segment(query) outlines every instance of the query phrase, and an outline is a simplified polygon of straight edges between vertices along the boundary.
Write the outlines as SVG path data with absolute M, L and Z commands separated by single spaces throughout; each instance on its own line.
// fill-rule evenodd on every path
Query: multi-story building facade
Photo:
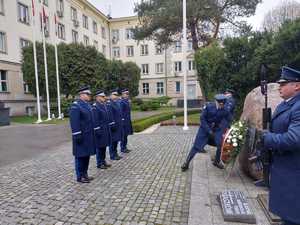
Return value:
M 123 61 L 134 61 L 141 69 L 141 77 L 138 97 L 145 98 L 164 96 L 171 96 L 174 104 L 177 99 L 183 99 L 183 69 L 182 65 L 185 55 L 188 55 L 187 69 L 188 71 L 188 98 L 193 99 L 201 97 L 201 90 L 196 78 L 196 72 L 194 67 L 193 52 L 190 46 L 187 54 L 182 54 L 182 49 L 181 42 L 177 42 L 172 46 L 166 49 L 162 49 L 150 40 L 138 42 L 133 39 L 132 28 L 136 26 L 138 22 L 137 17 L 111 18 L 107 17 L 86 0 L 35 0 L 35 26 L 33 26 L 33 20 L 31 4 L 32 0 L 0 0 L 0 101 L 4 101 L 6 106 L 11 108 L 11 115 L 18 115 L 23 114 L 35 108 L 36 100 L 29 92 L 28 87 L 24 81 L 21 69 L 22 55 L 22 47 L 28 45 L 32 40 L 33 31 L 35 32 L 37 41 L 42 41 L 41 22 L 41 17 L 40 13 L 43 7 L 47 16 L 45 33 L 47 43 L 52 44 L 56 42 L 74 43 L 82 43 L 85 45 L 92 45 L 101 52 L 109 59 L 119 59 Z M 58 30 L 58 39 L 55 34 L 54 15 L 57 14 Z

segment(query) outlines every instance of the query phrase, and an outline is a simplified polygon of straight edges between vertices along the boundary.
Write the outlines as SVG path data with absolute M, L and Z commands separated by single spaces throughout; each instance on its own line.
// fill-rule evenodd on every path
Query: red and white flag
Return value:
M 32 0 L 32 12 L 33 18 L 35 15 L 35 9 L 34 4 L 34 0 Z
M 58 35 L 58 25 L 56 13 L 54 15 L 55 29 L 55 33 L 57 37 Z
M 46 25 L 47 15 L 46 15 L 44 7 L 43 6 L 42 12 L 42 16 L 44 25 Z

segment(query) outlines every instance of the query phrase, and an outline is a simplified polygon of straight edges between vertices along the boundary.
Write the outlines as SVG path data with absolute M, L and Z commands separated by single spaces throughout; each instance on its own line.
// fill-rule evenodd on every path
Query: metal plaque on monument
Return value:
M 256 224 L 256 218 L 244 194 L 240 191 L 227 190 L 222 192 L 218 195 L 218 199 L 220 203 L 222 210 L 224 221 L 233 222 L 247 223 L 252 224 Z

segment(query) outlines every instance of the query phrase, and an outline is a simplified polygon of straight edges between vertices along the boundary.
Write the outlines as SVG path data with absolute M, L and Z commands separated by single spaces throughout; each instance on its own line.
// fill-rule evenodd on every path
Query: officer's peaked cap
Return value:
M 97 91 L 96 91 L 95 95 L 98 96 L 100 96 L 105 97 L 106 95 L 104 91 L 103 90 L 99 90 Z
M 122 95 L 124 93 L 129 93 L 129 90 L 126 88 L 125 88 L 121 90 Z
M 111 95 L 119 95 L 119 92 L 117 88 L 112 90 L 111 91 Z
M 91 95 L 92 94 L 90 90 L 90 86 L 84 86 L 78 89 L 78 91 L 79 94 L 87 94 Z
M 296 70 L 286 66 L 283 66 L 282 69 L 280 79 L 276 82 L 279 83 L 296 82 L 300 82 L 300 71 Z
M 226 102 L 227 97 L 223 94 L 216 94 L 215 96 L 215 100 L 219 102 L 224 102 L 222 103 Z

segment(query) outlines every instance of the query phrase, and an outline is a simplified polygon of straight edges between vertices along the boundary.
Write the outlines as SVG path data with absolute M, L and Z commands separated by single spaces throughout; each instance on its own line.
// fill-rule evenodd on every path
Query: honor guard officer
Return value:
M 94 122 L 93 111 L 92 107 L 89 102 L 91 99 L 91 92 L 88 86 L 79 89 L 79 99 L 72 104 L 70 110 L 70 123 L 72 132 L 73 150 L 73 154 L 75 158 L 75 169 L 78 182 L 85 183 L 89 183 L 93 178 L 88 176 L 88 168 L 89 164 L 90 156 L 95 154 L 94 135 Z
M 221 169 L 225 168 L 224 167 L 220 160 L 221 152 L 221 148 L 222 136 L 228 126 L 229 121 L 230 117 L 230 113 L 226 110 L 225 110 L 224 106 L 226 102 L 226 96 L 222 94 L 217 94 L 215 97 L 216 102 L 207 103 L 204 107 L 201 115 L 200 124 L 194 144 L 189 153 L 184 164 L 182 166 L 182 171 L 188 170 L 191 161 L 197 153 L 201 152 L 205 146 L 208 142 L 209 136 L 213 136 L 217 147 L 216 156 L 213 165 Z
M 231 115 L 230 123 L 229 126 L 230 126 L 233 120 L 234 116 L 234 112 L 236 105 L 236 104 L 235 100 L 233 96 L 235 92 L 231 89 L 226 89 L 226 92 L 225 90 L 224 94 L 227 98 L 227 100 L 225 104 L 225 109 L 228 110 Z
M 111 165 L 106 162 L 106 147 L 110 146 L 111 142 L 111 136 L 109 126 L 110 121 L 109 118 L 109 114 L 108 109 L 105 102 L 106 100 L 106 95 L 104 91 L 100 90 L 95 93 L 96 101 L 93 106 L 94 107 L 95 129 L 94 127 L 95 133 L 96 157 L 97 167 L 98 168 L 102 169 L 106 169 L 111 166 Z
M 122 114 L 123 120 L 124 118 L 122 125 L 123 132 L 122 133 L 122 138 L 120 146 L 121 146 L 121 152 L 125 153 L 129 153 L 131 151 L 127 149 L 128 137 L 128 135 L 132 135 L 133 133 L 132 123 L 131 118 L 131 111 L 129 99 L 129 90 L 127 89 L 123 89 L 121 92 L 122 96 L 120 102 L 120 103 Z
M 109 146 L 110 158 L 112 160 L 120 160 L 122 157 L 119 156 L 117 150 L 118 142 L 121 141 L 122 135 L 122 115 L 119 100 L 119 94 L 117 89 L 115 89 L 111 91 L 110 99 L 107 103 L 108 108 L 110 116 L 110 121 L 111 141 L 111 145 Z
M 284 101 L 279 104 L 273 114 L 271 122 L 270 131 L 265 133 L 262 138 L 264 144 L 264 148 L 272 153 L 271 167 L 270 170 L 270 188 L 269 203 L 270 211 L 282 218 L 284 225 L 300 225 L 300 71 L 287 67 L 282 67 L 281 77 L 278 81 L 279 85 L 279 92 Z

